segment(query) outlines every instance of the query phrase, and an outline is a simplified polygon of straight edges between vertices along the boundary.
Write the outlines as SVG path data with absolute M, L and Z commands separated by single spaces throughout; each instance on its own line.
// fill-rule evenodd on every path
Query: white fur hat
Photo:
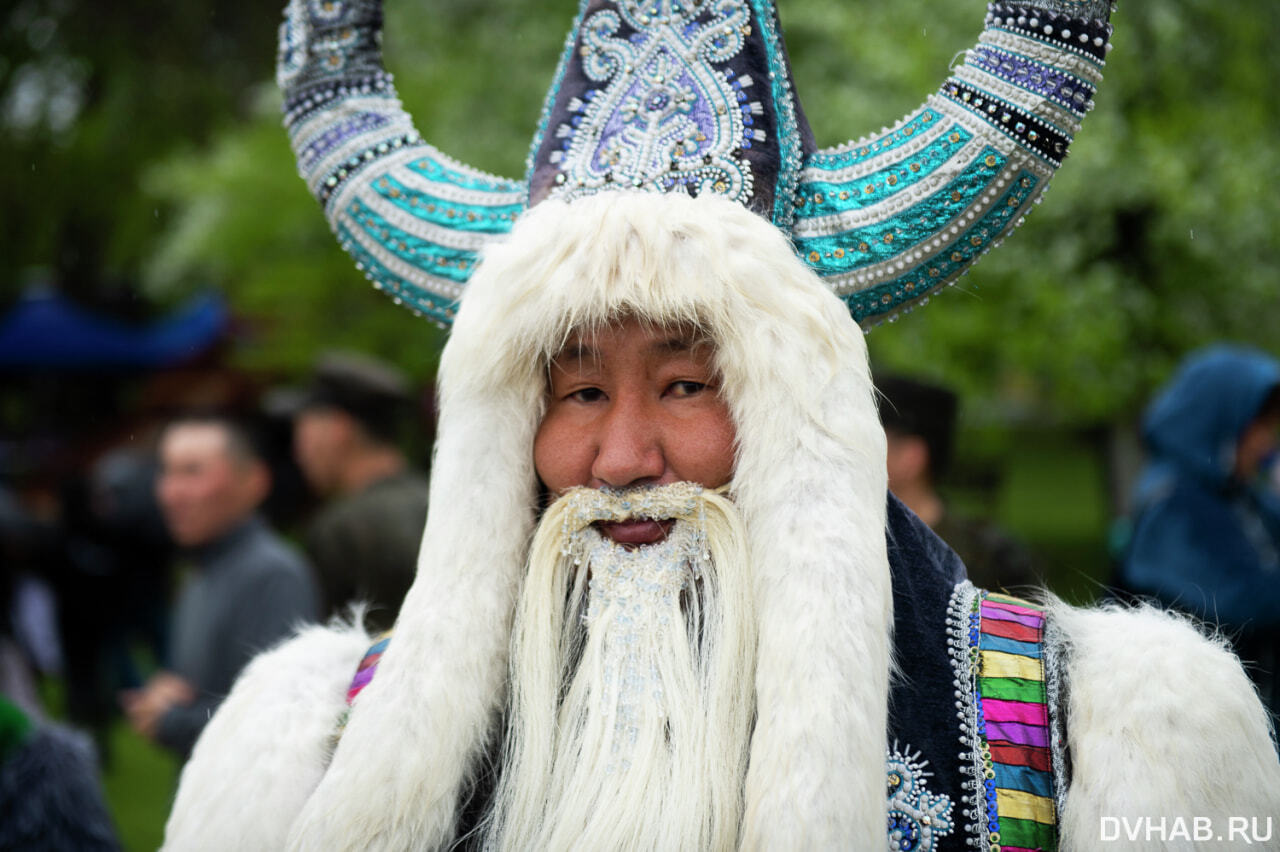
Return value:
M 361 695 L 328 772 L 299 822 L 306 837 L 334 849 L 333 838 L 358 836 L 363 849 L 411 836 L 429 848 L 452 838 L 456 809 L 503 708 L 511 617 L 538 509 L 531 444 L 545 404 L 547 365 L 571 330 L 630 315 L 659 324 L 695 323 L 713 339 L 725 397 L 737 428 L 737 463 L 731 491 L 746 520 L 761 631 L 756 690 L 757 715 L 746 786 L 745 847 L 870 848 L 883 842 L 883 776 L 892 611 L 885 541 L 884 436 L 878 424 L 862 335 L 844 306 L 796 256 L 780 231 L 739 205 L 718 199 L 616 192 L 566 202 L 546 201 L 524 216 L 507 241 L 490 248 L 465 297 L 440 367 L 441 413 L 430 508 L 418 574 L 376 678 Z M 377 796 L 352 796 L 353 789 L 378 789 Z M 402 746 L 385 748 L 389 734 Z

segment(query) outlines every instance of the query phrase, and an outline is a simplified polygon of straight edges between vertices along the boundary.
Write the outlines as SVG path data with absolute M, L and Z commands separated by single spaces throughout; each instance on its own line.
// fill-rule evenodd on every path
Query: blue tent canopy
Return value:
M 84 369 L 170 366 L 189 359 L 205 351 L 222 336 L 228 326 L 229 312 L 221 297 L 215 294 L 197 296 L 164 318 L 146 325 L 132 325 L 87 311 L 55 291 L 41 290 L 24 295 L 0 321 L 0 368 L 61 368 Z

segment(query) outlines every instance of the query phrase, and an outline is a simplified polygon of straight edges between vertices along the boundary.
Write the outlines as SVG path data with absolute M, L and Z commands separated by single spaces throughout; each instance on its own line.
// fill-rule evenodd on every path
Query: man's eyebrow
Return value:
M 572 340 L 563 347 L 551 360 L 551 364 L 563 368 L 566 363 L 583 363 L 598 364 L 600 359 L 598 351 L 588 343 L 581 340 Z
M 657 341 L 649 346 L 650 351 L 662 354 L 679 354 L 692 353 L 705 347 L 711 347 L 711 340 L 702 334 L 684 334 L 673 336 L 665 340 Z

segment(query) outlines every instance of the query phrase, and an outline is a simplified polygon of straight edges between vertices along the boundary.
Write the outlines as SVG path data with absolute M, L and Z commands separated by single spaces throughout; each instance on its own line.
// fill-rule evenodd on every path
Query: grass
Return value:
M 176 785 L 178 762 L 172 754 L 135 733 L 122 719 L 115 719 L 108 732 L 106 746 L 110 756 L 101 778 L 103 791 L 122 846 L 126 852 L 152 852 L 160 847 L 163 837 L 163 831 Z M 39 684 L 41 702 L 49 715 L 60 723 L 65 724 L 65 692 L 62 682 L 54 678 L 43 678 Z
M 163 838 L 163 830 L 175 788 L 178 768 L 176 759 L 168 752 L 144 739 L 118 720 L 112 727 L 109 735 L 112 760 L 103 777 L 104 791 L 124 849 L 128 852 L 149 852 L 158 848 Z

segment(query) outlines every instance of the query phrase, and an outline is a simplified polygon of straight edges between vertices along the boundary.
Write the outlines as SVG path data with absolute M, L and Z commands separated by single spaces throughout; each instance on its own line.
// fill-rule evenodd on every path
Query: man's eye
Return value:
M 686 397 L 695 395 L 701 392 L 707 388 L 707 384 L 691 380 L 683 380 L 672 383 L 668 388 L 668 394 L 675 397 Z
M 591 403 L 600 401 L 604 399 L 605 395 L 602 389 L 595 387 L 587 387 L 579 389 L 568 394 L 566 398 L 570 400 L 582 403 Z

